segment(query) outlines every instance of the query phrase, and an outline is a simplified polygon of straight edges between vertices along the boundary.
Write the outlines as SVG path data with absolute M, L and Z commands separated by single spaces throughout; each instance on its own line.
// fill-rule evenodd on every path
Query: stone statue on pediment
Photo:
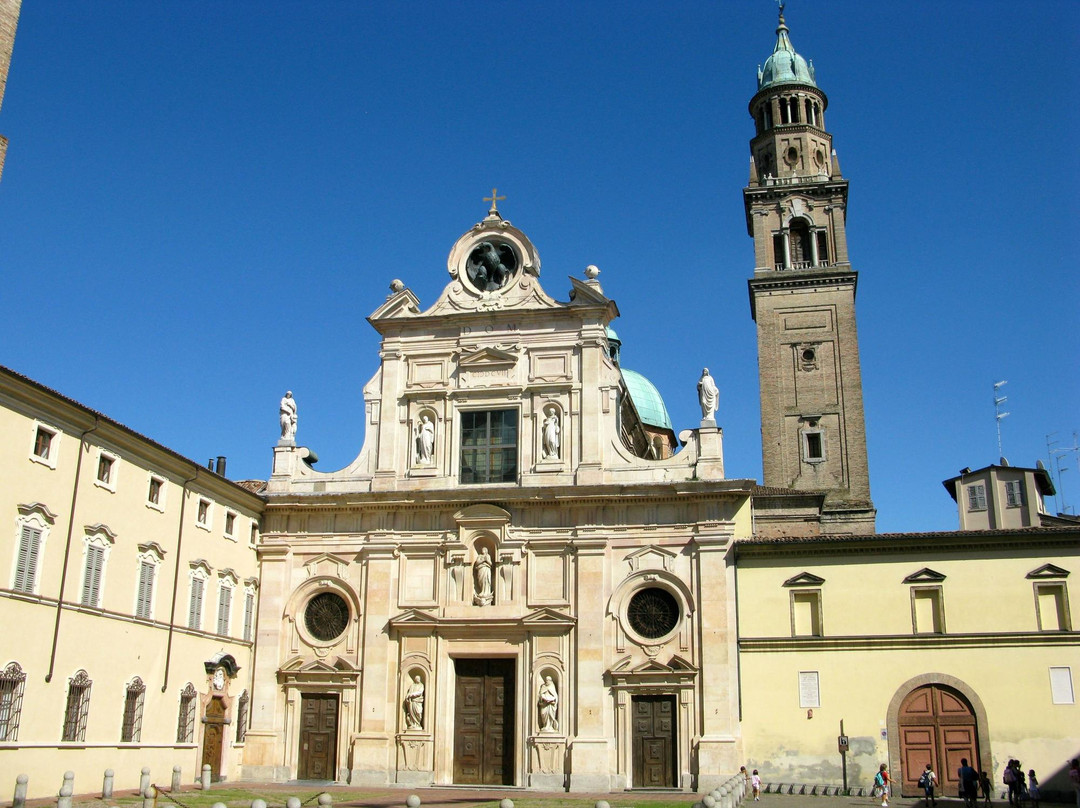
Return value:
M 287 391 L 285 395 L 281 400 L 279 406 L 279 417 L 281 432 L 281 440 L 286 441 L 294 441 L 296 434 L 298 418 L 298 412 L 296 402 L 291 391 Z
M 719 392 L 714 380 L 710 374 L 708 368 L 704 368 L 697 386 L 703 421 L 714 421 L 718 406 Z

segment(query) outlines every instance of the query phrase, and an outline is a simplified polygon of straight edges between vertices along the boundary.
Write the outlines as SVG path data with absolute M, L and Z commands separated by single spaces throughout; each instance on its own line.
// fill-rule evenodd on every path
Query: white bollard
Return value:
M 140 775 L 140 783 L 139 790 L 140 794 L 144 794 L 150 787 L 150 767 L 142 767 Z
M 154 786 L 150 785 L 142 792 L 142 808 L 154 808 L 154 804 L 156 796 L 156 790 Z
M 301 808 L 301 800 L 297 797 L 290 797 L 285 801 L 286 808 Z
M 512 800 L 508 798 L 505 798 L 499 802 L 499 808 L 514 808 L 514 804 Z
M 106 769 L 103 776 L 102 795 L 102 799 L 111 799 L 113 795 L 115 774 L 113 769 Z
M 21 774 L 17 776 L 12 808 L 25 808 L 29 776 L 25 774 Z
M 332 796 L 328 793 L 324 792 L 318 796 L 317 803 L 320 808 L 329 808 L 332 804 Z
M 212 776 L 211 773 L 211 768 L 210 764 L 204 764 L 201 771 L 201 787 L 204 791 L 210 789 Z
M 421 802 L 421 798 L 417 795 L 413 794 L 408 796 L 405 802 L 406 808 L 420 808 Z
M 63 784 L 59 792 L 57 803 L 57 808 L 72 808 L 72 801 L 74 778 L 74 772 L 70 771 L 66 771 L 63 776 Z
M 172 772 L 172 778 L 170 792 L 173 793 L 181 791 L 182 777 L 182 769 L 180 765 L 174 765 Z
M 610 804 L 604 800 L 600 800 L 595 803 L 594 808 L 610 808 Z
M 251 803 L 250 808 L 267 808 L 267 804 L 265 800 L 259 798 L 255 798 Z

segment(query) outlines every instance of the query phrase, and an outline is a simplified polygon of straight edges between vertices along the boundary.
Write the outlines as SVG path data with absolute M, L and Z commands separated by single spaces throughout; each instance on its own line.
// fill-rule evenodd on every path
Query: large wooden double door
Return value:
M 454 782 L 462 784 L 513 785 L 514 771 L 514 715 L 515 691 L 514 686 L 515 664 L 513 659 L 456 659 L 454 767 Z
M 302 694 L 300 724 L 298 780 L 336 780 L 336 741 L 338 729 L 338 698 L 336 694 Z
M 676 741 L 675 722 L 676 696 L 661 695 L 657 696 L 632 696 L 632 716 L 633 786 L 639 788 L 672 788 L 676 786 L 676 772 L 675 747 Z
M 901 796 L 922 796 L 923 790 L 918 787 L 918 780 L 927 763 L 931 763 L 939 779 L 938 795 L 956 797 L 959 792 L 958 770 L 964 757 L 975 770 L 980 769 L 977 739 L 977 724 L 972 707 L 960 693 L 944 685 L 928 685 L 912 691 L 902 702 L 898 717 L 898 726 L 900 738 L 900 753 L 903 775 L 901 786 Z

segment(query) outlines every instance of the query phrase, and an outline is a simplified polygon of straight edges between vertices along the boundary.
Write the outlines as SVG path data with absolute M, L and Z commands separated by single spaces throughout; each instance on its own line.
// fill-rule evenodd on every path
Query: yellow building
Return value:
M 64 770 L 75 771 L 77 791 L 97 790 L 107 767 L 115 771 L 117 788 L 138 788 L 140 768 L 148 765 L 158 783 L 169 783 L 173 766 L 180 765 L 187 783 L 206 761 L 219 777 L 238 770 L 250 681 L 258 587 L 255 546 L 262 503 L 250 490 L 186 459 L 114 421 L 12 371 L 0 368 L 0 507 L 6 537 L 0 547 L 0 731 L 0 772 L 29 774 L 31 797 L 55 794 Z

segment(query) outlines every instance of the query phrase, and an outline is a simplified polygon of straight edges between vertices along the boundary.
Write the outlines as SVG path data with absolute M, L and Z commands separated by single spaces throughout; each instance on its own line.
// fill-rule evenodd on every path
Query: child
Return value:
M 937 782 L 937 776 L 932 767 L 931 763 L 927 763 L 924 770 L 919 779 L 918 785 L 924 789 L 925 801 L 926 808 L 931 808 L 931 806 L 936 806 L 935 789 Z
M 987 805 L 991 804 L 991 785 L 988 774 L 984 771 L 979 773 L 979 781 L 984 801 Z
M 1028 771 L 1028 795 L 1032 804 L 1032 808 L 1039 808 L 1039 787 L 1035 772 L 1033 769 Z
M 882 763 L 874 779 L 875 791 L 880 791 L 882 801 L 881 804 L 882 808 L 888 808 L 889 782 L 889 777 L 886 764 Z
M 751 783 L 754 801 L 760 801 L 761 780 L 758 770 L 754 769 L 751 778 Z

